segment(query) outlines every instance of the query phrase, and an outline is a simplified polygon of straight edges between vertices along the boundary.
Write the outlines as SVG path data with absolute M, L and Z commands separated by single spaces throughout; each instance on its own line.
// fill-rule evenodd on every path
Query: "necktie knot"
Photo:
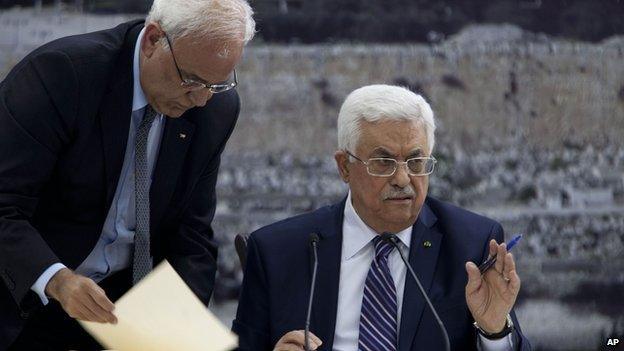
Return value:
M 387 260 L 388 255 L 391 253 L 394 248 L 394 246 L 390 243 L 386 241 L 382 240 L 381 236 L 377 235 L 373 240 L 373 242 L 375 250 L 375 258 L 378 260 L 382 259 Z
M 151 124 L 154 120 L 158 114 L 152 107 L 148 104 L 145 108 L 143 119 L 141 121 L 141 125 L 151 125 Z

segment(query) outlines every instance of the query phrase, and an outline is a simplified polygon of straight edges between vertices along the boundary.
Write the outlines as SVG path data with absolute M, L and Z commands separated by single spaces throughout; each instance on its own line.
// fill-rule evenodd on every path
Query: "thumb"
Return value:
M 482 282 L 482 278 L 479 270 L 477 266 L 472 262 L 468 261 L 465 266 L 468 276 L 468 281 L 466 287 L 466 292 L 469 294 L 475 291 L 480 287 Z

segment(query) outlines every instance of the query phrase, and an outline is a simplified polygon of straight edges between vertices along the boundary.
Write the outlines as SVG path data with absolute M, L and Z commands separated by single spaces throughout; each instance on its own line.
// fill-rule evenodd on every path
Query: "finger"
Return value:
M 104 309 L 91 297 L 91 303 L 89 304 L 89 308 L 96 314 L 101 318 L 104 319 L 104 322 L 114 324 L 117 322 L 116 318 L 113 313 L 108 311 Z
M 302 346 L 290 343 L 285 343 L 287 344 L 279 344 L 279 346 L 276 346 L 275 351 L 304 351 L 304 347 Z
M 298 331 L 293 331 L 287 334 L 291 334 L 287 340 L 287 342 L 297 345 L 305 348 L 305 330 L 296 330 Z M 317 349 L 320 345 L 320 339 L 310 332 L 308 333 L 309 341 L 309 346 L 313 349 Z
M 516 263 L 511 252 L 508 252 L 505 258 L 505 276 L 509 279 L 508 284 L 509 282 L 509 287 L 514 294 L 517 294 L 520 290 L 520 278 L 516 269 Z
M 507 244 L 503 243 L 497 246 L 497 258 L 495 263 L 495 267 L 494 267 L 499 274 L 502 274 L 504 271 L 504 264 L 506 252 L 506 245 Z
M 478 290 L 482 283 L 482 278 L 478 268 L 474 263 L 469 261 L 465 265 L 468 276 L 468 281 L 466 285 L 466 293 L 471 294 Z
M 116 316 L 112 312 L 115 307 L 113 303 L 109 300 L 105 294 L 104 290 L 96 286 L 97 288 L 90 291 L 89 293 L 92 300 L 96 306 L 96 312 L 101 316 L 105 318 L 108 323 L 116 324 L 117 320 Z
M 90 321 L 96 321 L 101 323 L 105 323 L 108 321 L 103 313 L 107 313 L 98 306 L 98 305 L 91 297 L 88 286 L 85 286 L 81 292 L 77 295 L 76 302 L 80 304 L 81 308 L 84 312 L 83 311 L 84 315 L 88 317 Z M 92 317 L 95 316 L 95 318 Z
M 311 332 L 308 333 L 309 337 L 314 343 L 318 347 L 322 345 L 322 340 L 314 334 Z
M 81 302 L 79 302 L 77 308 L 78 312 L 76 318 L 81 320 L 93 322 L 103 323 L 107 322 L 105 320 L 92 311 L 88 305 Z
M 98 322 L 103 323 L 108 323 L 108 316 L 109 312 L 103 310 L 89 295 L 83 305 L 94 315 L 96 316 Z
M 105 310 L 109 312 L 110 312 L 114 311 L 115 307 L 114 303 L 106 296 L 106 292 L 100 287 L 96 284 L 94 284 L 93 288 L 89 292 L 91 296 L 98 304 L 101 307 Z
M 505 260 L 504 269 L 505 276 L 509 277 L 509 273 L 514 270 L 516 269 L 515 264 L 512 253 L 508 252 L 507 253 L 505 256 Z
M 521 281 L 515 269 L 509 273 L 509 288 L 516 297 L 519 292 L 521 285 Z
M 489 254 L 488 258 L 494 256 L 497 252 L 498 246 L 497 242 L 493 239 L 491 239 L 489 243 Z
M 289 332 L 283 336 L 280 340 L 280 342 L 286 344 L 286 343 L 290 343 L 298 345 L 303 346 L 304 342 L 304 332 L 301 330 L 296 330 L 298 331 L 293 331 Z

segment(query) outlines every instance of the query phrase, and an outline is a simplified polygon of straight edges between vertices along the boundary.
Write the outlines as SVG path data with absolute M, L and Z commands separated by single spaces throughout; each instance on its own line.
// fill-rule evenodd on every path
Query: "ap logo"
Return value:
M 610 338 L 608 339 L 607 340 L 607 346 L 617 346 L 619 344 L 620 340 L 617 338 Z

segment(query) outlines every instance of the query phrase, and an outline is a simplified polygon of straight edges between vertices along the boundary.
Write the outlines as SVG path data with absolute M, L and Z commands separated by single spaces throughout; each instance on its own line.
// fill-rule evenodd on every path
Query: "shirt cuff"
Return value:
M 67 267 L 61 263 L 55 263 L 46 269 L 35 282 L 31 288 L 31 290 L 35 292 L 39 297 L 43 305 L 48 305 L 49 300 L 45 293 L 45 289 L 49 281 L 57 272 Z
M 494 340 L 490 340 L 486 338 L 479 334 L 478 333 L 479 338 L 478 343 L 479 347 L 477 348 L 482 351 L 514 351 L 512 337 L 513 332 L 500 339 Z

